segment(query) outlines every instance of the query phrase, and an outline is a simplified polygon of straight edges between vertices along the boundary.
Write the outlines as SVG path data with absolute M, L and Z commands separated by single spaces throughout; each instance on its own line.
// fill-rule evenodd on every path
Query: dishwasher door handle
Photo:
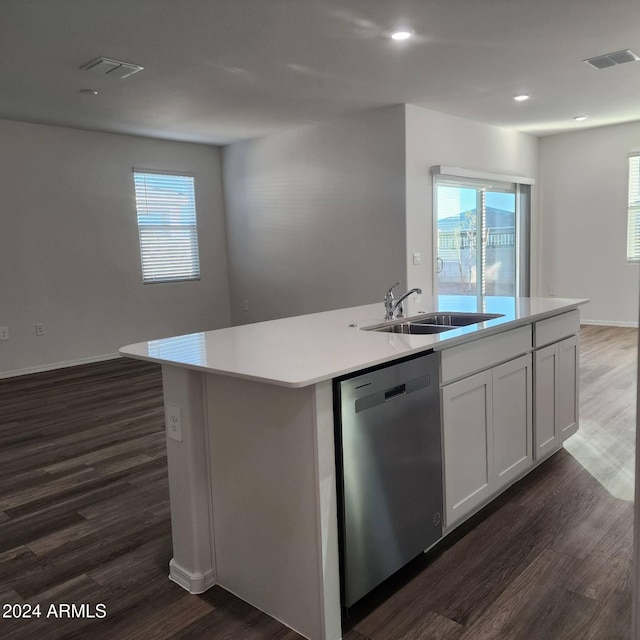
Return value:
M 363 397 L 356 399 L 354 409 L 356 414 L 360 412 L 383 404 L 397 398 L 405 397 L 414 392 L 428 387 L 430 383 L 430 377 L 428 374 L 400 384 L 375 392 Z
M 385 402 L 404 395 L 406 394 L 406 384 L 401 384 L 389 389 L 384 392 L 384 400 Z

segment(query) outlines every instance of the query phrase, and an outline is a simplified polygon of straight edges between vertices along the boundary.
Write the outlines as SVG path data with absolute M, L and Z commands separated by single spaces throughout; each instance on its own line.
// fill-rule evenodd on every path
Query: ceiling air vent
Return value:
M 125 78 L 143 70 L 142 66 L 134 64 L 101 57 L 91 61 L 80 68 L 101 75 L 107 75 L 120 79 Z
M 597 69 L 602 69 L 629 62 L 638 61 L 640 57 L 630 50 L 625 50 L 599 56 L 593 57 L 583 61 Z

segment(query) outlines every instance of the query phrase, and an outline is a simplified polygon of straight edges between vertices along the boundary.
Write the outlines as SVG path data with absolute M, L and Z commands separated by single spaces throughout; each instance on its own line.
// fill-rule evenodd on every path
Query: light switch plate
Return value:
M 181 414 L 182 410 L 180 406 L 172 404 L 167 404 L 166 409 L 166 423 L 167 437 L 180 442 L 183 440 L 182 433 L 182 418 Z
M 413 264 L 416 265 L 420 265 L 421 263 L 421 253 L 419 252 L 414 252 L 413 255 Z

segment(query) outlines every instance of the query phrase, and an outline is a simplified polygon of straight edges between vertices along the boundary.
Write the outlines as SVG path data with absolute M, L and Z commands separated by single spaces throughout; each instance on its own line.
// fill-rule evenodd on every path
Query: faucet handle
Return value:
M 399 280 L 398 282 L 389 288 L 386 293 L 384 298 L 385 314 L 385 320 L 393 319 L 393 313 L 394 297 L 392 291 L 395 287 L 401 284 Z
M 401 284 L 401 281 L 398 281 L 398 282 L 391 286 L 387 291 L 385 295 L 385 299 L 390 297 L 393 298 L 392 290 L 396 287 Z

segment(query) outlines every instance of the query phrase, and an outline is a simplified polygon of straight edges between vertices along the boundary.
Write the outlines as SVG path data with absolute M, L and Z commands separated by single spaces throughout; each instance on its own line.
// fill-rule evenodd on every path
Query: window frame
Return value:
M 530 246 L 531 224 L 531 206 L 532 188 L 536 180 L 527 177 L 493 173 L 442 165 L 431 166 L 433 245 L 433 291 L 439 296 L 438 263 L 437 264 L 438 253 L 437 185 L 445 183 L 462 187 L 469 186 L 473 187 L 494 185 L 498 186 L 505 185 L 512 187 L 515 195 L 515 244 L 514 248 L 515 270 L 515 297 L 526 297 L 530 295 L 531 267 L 531 251 Z M 479 287 L 476 297 L 483 297 Z M 480 253 L 479 260 L 484 259 Z
M 133 182 L 142 280 L 143 284 L 160 284 L 199 281 L 201 277 L 195 184 L 195 174 L 187 172 L 162 170 L 133 167 Z M 148 187 L 170 188 L 170 178 L 187 179 L 190 183 L 186 197 L 185 210 L 176 215 L 160 209 L 164 207 L 178 207 L 172 199 L 180 195 L 179 184 L 174 186 L 175 191 L 164 201 L 159 197 L 149 201 Z M 163 244 L 165 249 L 169 246 L 174 251 L 174 258 L 157 258 L 163 249 Z M 158 221 L 144 220 L 145 216 L 151 219 L 154 214 Z M 146 206 L 140 207 L 141 201 L 146 201 Z M 163 185 L 163 179 L 157 176 L 163 176 L 167 184 Z M 176 245 L 180 240 L 183 246 Z M 140 185 L 139 178 L 144 183 Z
M 628 264 L 640 264 L 640 152 L 635 152 L 628 155 L 627 170 L 627 226 L 626 249 L 626 260 Z M 632 204 L 632 191 L 634 173 L 635 171 L 635 197 L 633 201 L 638 204 Z

